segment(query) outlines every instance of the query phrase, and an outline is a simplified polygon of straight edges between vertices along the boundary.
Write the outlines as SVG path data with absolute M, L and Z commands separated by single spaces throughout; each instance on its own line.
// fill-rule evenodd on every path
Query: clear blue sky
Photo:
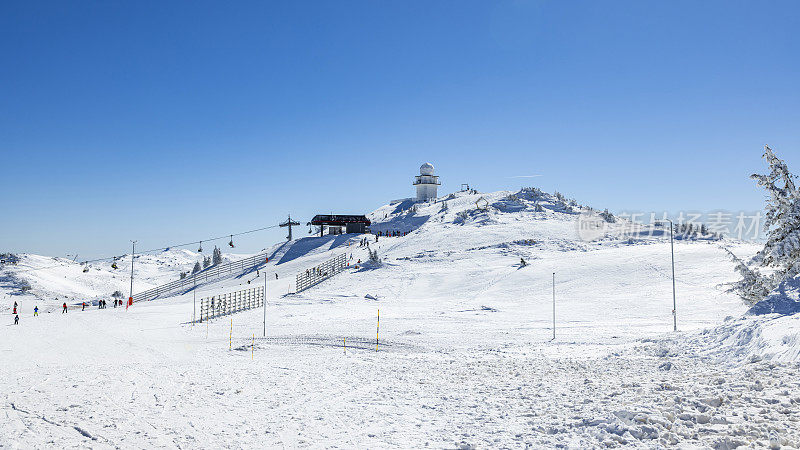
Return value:
M 412 179 L 423 161 L 433 162 L 443 182 L 440 192 L 452 192 L 466 181 L 484 192 L 530 185 L 563 192 L 586 204 L 613 210 L 756 210 L 764 198 L 747 176 L 762 169 L 761 148 L 767 142 L 800 173 L 800 3 L 793 1 L 633 1 L 204 2 L 4 1 L 0 7 L 0 153 L 2 167 L 0 249 L 62 256 L 76 251 L 84 258 L 128 252 L 130 238 L 148 248 L 273 225 L 290 213 L 304 223 L 317 212 L 365 213 L 392 199 L 413 195 Z M 283 238 L 283 229 L 241 239 L 241 251 L 255 251 Z M 510 178 L 538 174 L 538 178 Z

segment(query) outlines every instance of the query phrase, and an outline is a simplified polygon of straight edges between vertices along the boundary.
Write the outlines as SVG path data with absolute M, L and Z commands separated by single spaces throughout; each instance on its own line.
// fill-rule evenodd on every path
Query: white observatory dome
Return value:
M 434 166 L 431 164 L 427 162 L 420 166 L 420 174 L 423 175 L 433 175 L 434 173 Z

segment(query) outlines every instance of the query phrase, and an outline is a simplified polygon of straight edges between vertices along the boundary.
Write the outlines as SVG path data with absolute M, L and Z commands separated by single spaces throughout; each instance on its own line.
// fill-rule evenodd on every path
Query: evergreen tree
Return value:
M 204 257 L 203 260 L 203 268 L 207 268 L 207 267 L 211 266 L 212 260 L 211 262 L 211 257 Z
M 213 265 L 215 265 L 219 264 L 223 261 L 222 258 L 221 250 L 217 247 L 215 246 L 212 254 L 213 258 L 212 261 Z
M 605 209 L 600 215 L 607 223 L 615 223 L 616 219 L 614 215 L 607 210 L 609 209 Z
M 772 283 L 770 279 L 760 274 L 757 269 L 751 268 L 743 261 L 730 251 L 726 247 L 725 250 L 736 264 L 735 270 L 742 276 L 742 279 L 734 283 L 730 290 L 736 293 L 750 304 L 752 305 L 764 299 L 771 291 Z
M 757 268 L 752 268 L 731 254 L 737 264 L 737 271 L 744 277 L 733 286 L 733 290 L 752 303 L 758 302 L 764 298 L 784 280 L 797 276 L 800 272 L 800 192 L 795 184 L 795 176 L 790 173 L 785 162 L 779 159 L 769 147 L 765 145 L 763 157 L 767 162 L 770 171 L 767 175 L 754 174 L 750 176 L 768 193 L 765 226 L 768 236 L 765 246 L 753 259 L 755 263 L 773 271 L 771 276 L 762 275 Z
M 762 187 L 766 190 L 769 196 L 767 201 L 765 227 L 768 233 L 768 238 L 765 246 L 756 256 L 756 262 L 765 267 L 774 267 L 778 269 L 774 276 L 778 282 L 787 277 L 792 277 L 800 273 L 800 194 L 794 182 L 795 176 L 790 173 L 785 162 L 777 158 L 769 147 L 765 146 L 764 157 L 769 165 L 770 173 L 766 175 L 755 174 L 751 176 Z
M 192 270 L 192 274 L 195 274 L 201 271 L 202 269 L 200 262 L 196 262 Z

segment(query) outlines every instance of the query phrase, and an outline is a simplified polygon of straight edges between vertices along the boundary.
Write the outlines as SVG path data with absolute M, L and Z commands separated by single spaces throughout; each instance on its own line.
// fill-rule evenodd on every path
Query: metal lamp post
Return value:
M 138 241 L 132 240 L 131 269 L 131 273 L 130 294 L 128 303 L 128 307 L 132 305 L 133 288 L 134 278 L 134 267 L 135 249 L 135 245 Z
M 673 310 L 672 310 L 674 326 L 674 330 L 672 331 L 677 331 L 676 299 L 675 269 L 674 246 L 674 239 L 673 235 L 674 231 L 674 224 L 672 220 L 664 218 L 660 221 L 666 221 L 670 223 L 670 239 L 671 249 L 672 271 L 673 300 Z

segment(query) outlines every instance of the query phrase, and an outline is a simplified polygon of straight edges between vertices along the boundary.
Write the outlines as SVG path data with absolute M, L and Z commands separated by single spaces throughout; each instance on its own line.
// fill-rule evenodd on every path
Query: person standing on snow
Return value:
M 86 303 L 84 302 L 82 302 L 82 311 L 86 310 L 85 309 Z
M 67 313 L 67 304 L 64 302 L 62 306 L 63 306 L 62 314 Z
M 17 325 L 18 325 L 19 321 L 19 316 L 17 315 L 15 315 L 14 324 Z
M 35 317 L 38 316 L 38 306 L 35 306 L 34 311 L 34 315 Z

